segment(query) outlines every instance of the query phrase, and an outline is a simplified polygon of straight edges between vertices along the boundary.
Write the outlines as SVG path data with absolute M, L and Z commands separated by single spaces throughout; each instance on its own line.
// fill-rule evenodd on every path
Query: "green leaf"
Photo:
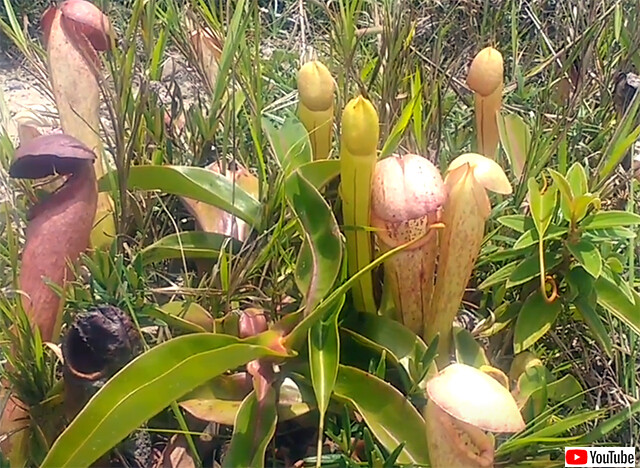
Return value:
M 456 358 L 457 362 L 469 365 L 478 368 L 483 365 L 491 365 L 484 351 L 468 330 L 455 326 L 453 328 L 453 336 Z
M 312 152 L 310 143 L 308 133 L 303 124 L 292 114 L 284 123 L 280 129 L 276 128 L 272 122 L 264 116 L 262 122 L 268 140 L 277 159 L 283 169 L 286 176 L 297 169 L 302 165 L 312 161 Z
M 561 210 L 565 219 L 570 221 L 572 218 L 572 210 L 574 195 L 571 188 L 569 183 L 562 174 L 554 170 L 549 168 L 547 170 L 551 176 L 555 184 L 558 188 L 560 192 L 561 196 Z
M 222 52 L 219 60 L 218 75 L 216 78 L 211 100 L 213 107 L 210 112 L 215 116 L 219 111 L 219 107 L 226 101 L 222 98 L 229 90 L 231 86 L 230 79 L 231 72 L 236 62 L 236 58 L 244 38 L 251 15 L 247 14 L 246 0 L 240 0 L 234 3 L 234 9 L 223 44 Z
M 583 195 L 578 196 L 574 199 L 572 209 L 572 216 L 575 222 L 578 222 L 583 219 L 586 215 L 588 211 L 590 206 L 594 206 L 596 209 L 600 209 L 601 202 L 599 198 L 591 194 L 588 193 Z
M 499 223 L 514 230 L 518 232 L 523 233 L 527 230 L 535 228 L 535 225 L 532 218 L 527 216 L 521 215 L 506 215 L 496 219 Z
M 298 169 L 299 174 L 308 181 L 317 189 L 320 190 L 340 174 L 340 159 L 322 159 L 303 164 Z
M 496 457 L 502 457 L 518 449 L 540 443 L 551 443 L 556 442 L 559 446 L 576 445 L 583 445 L 578 443 L 580 437 L 576 436 L 560 439 L 551 439 L 552 437 L 569 431 L 574 428 L 585 424 L 592 420 L 595 420 L 603 416 L 607 410 L 602 410 L 586 411 L 556 420 L 552 423 L 544 426 L 540 429 L 525 436 L 509 440 L 499 446 L 496 451 Z M 571 444 L 566 443 L 571 441 Z
M 589 327 L 595 338 L 604 349 L 606 353 L 609 357 L 613 357 L 613 344 L 608 332 L 601 318 L 592 305 L 583 297 L 580 296 L 574 299 L 574 304 L 577 310 L 584 321 Z
M 252 390 L 251 380 L 247 379 L 245 373 L 239 373 L 228 375 L 220 375 L 191 391 L 180 399 L 179 405 L 195 417 L 203 421 L 214 422 L 224 425 L 233 426 L 239 409 L 243 401 Z M 288 377 L 282 381 L 277 390 L 278 394 L 277 408 L 279 421 L 284 421 L 292 419 L 308 413 L 315 407 L 315 399 L 312 389 L 304 385 L 300 385 L 292 379 Z
M 555 208 L 555 204 L 557 192 L 555 185 L 547 186 L 546 190 L 542 193 L 534 177 L 528 179 L 528 187 L 530 199 L 530 209 L 535 226 L 540 235 L 544 235 L 551 221 Z
M 620 164 L 630 147 L 637 141 L 640 136 L 640 124 L 637 127 L 625 135 L 626 132 L 616 133 L 602 160 L 606 163 L 599 173 L 600 179 L 604 179 Z M 638 104 L 637 102 L 631 106 L 625 119 L 629 119 L 635 111 L 632 110 L 634 107 L 637 114 Z M 630 120 L 626 122 L 621 122 L 621 127 L 625 126 L 630 129 L 632 124 Z M 640 101 L 639 98 L 634 101 Z
M 571 188 L 572 192 L 575 197 L 583 195 L 587 193 L 588 187 L 588 181 L 586 173 L 584 168 L 579 162 L 575 162 L 569 169 L 567 173 L 566 178 Z
M 139 251 L 133 259 L 134 263 L 138 261 L 145 265 L 170 259 L 182 258 L 217 259 L 222 251 L 228 246 L 231 246 L 231 252 L 238 253 L 241 247 L 241 243 L 234 239 L 221 234 L 198 231 L 186 231 L 164 237 L 152 244 Z
M 264 468 L 265 454 L 268 445 L 275 433 L 278 418 L 276 408 L 276 395 L 273 387 L 269 386 L 262 401 L 258 401 L 257 394 L 255 390 L 247 396 L 240 407 L 235 420 L 233 433 L 228 451 L 223 459 L 222 468 L 249 467 Z
M 233 426 L 238 411 L 243 401 L 252 390 L 250 380 L 246 378 L 246 373 L 229 375 L 220 375 L 189 392 L 180 399 L 178 405 L 200 420 L 216 422 L 222 424 Z
M 185 322 L 195 328 L 191 331 L 204 332 L 213 332 L 215 323 L 214 320 L 207 310 L 195 302 L 187 301 L 172 301 L 160 307 L 160 309 L 163 313 L 172 317 L 178 320 L 182 323 Z
M 285 338 L 285 344 L 288 349 L 296 349 L 300 342 L 307 337 L 308 329 L 331 308 L 338 306 L 340 309 L 344 303 L 346 294 L 361 277 L 386 261 L 393 256 L 419 242 L 423 237 L 417 237 L 410 241 L 393 248 L 378 256 L 370 263 L 361 269 L 338 287 L 323 301 L 317 306 L 313 312 L 305 317 L 295 327 Z M 287 322 L 298 318 L 296 312 L 296 316 L 292 318 L 286 318 Z M 289 316 L 294 316 L 294 314 L 289 314 Z
M 505 152 L 508 158 L 512 169 L 517 178 L 520 178 L 525 164 L 527 155 L 531 142 L 531 133 L 529 128 L 523 119 L 515 114 L 502 115 L 498 113 L 497 119 L 500 141 Z
M 624 266 L 619 258 L 615 257 L 616 256 L 612 256 L 608 258 L 607 258 L 605 262 L 608 267 L 610 268 L 613 273 L 620 274 L 618 275 L 623 274 L 624 270 Z
M 615 273 L 607 263 L 603 267 L 601 276 L 608 280 L 610 283 L 614 284 L 625 297 L 632 303 L 637 303 L 634 295 L 634 291 L 627 281 L 617 273 Z
M 516 322 L 514 336 L 514 352 L 517 354 L 528 349 L 543 336 L 552 326 L 562 309 L 562 305 L 560 300 L 556 300 L 550 304 L 547 303 L 538 289 L 525 300 Z
M 614 37 L 616 42 L 619 42 L 621 34 L 623 21 L 622 18 L 623 18 L 622 7 L 620 4 L 615 4 L 614 15 Z
M 540 260 L 538 255 L 532 255 L 521 261 L 511 274 L 506 284 L 507 288 L 510 288 L 524 283 L 540 275 Z M 562 256 L 559 252 L 551 251 L 545 251 L 544 256 L 545 269 L 548 271 L 554 268 L 562 262 Z
M 520 249 L 535 245 L 539 242 L 539 236 L 536 229 L 530 229 L 521 235 L 512 247 L 512 249 Z M 559 238 L 563 236 L 568 232 L 568 228 L 564 226 L 560 226 L 550 225 L 542 240 L 550 240 Z
M 302 291 L 305 297 L 305 310 L 308 315 L 332 288 L 340 271 L 343 249 L 340 233 L 336 220 L 327 202 L 313 186 L 297 172 L 293 172 L 286 180 L 285 187 L 286 197 L 296 214 L 302 226 L 306 246 L 301 249 L 296 266 L 295 277 L 298 288 Z
M 516 400 L 522 408 L 521 412 L 526 421 L 531 421 L 538 417 L 543 412 L 547 406 L 548 401 L 546 369 L 543 365 L 533 365 L 525 368 L 524 372 L 517 378 L 517 387 Z
M 576 441 L 576 445 L 586 446 L 592 444 L 597 441 L 604 440 L 605 437 L 619 426 L 623 424 L 629 423 L 636 414 L 640 413 L 640 400 L 633 403 L 628 407 L 622 409 L 617 413 L 605 420 L 600 422 L 596 427 L 591 430 L 580 439 Z
M 181 336 L 162 343 L 133 360 L 106 383 L 92 398 L 55 442 L 40 467 L 47 468 L 90 465 L 147 420 L 154 416 L 183 395 L 217 375 L 256 359 L 267 356 L 283 356 L 265 347 L 255 345 L 231 336 L 205 333 Z
M 635 303 L 622 293 L 619 287 L 601 275 L 596 281 L 595 286 L 597 297 L 597 302 L 632 329 L 634 333 L 640 335 L 640 301 L 636 293 Z
M 379 157 L 381 159 L 389 155 L 396 149 L 402 138 L 411 120 L 416 104 L 422 99 L 422 94 L 415 94 L 408 103 L 404 107 L 400 118 L 396 119 L 396 122 L 394 126 L 391 130 L 387 139 L 384 144 Z
M 352 334 L 357 341 L 380 352 L 384 350 L 398 363 L 405 369 L 408 375 L 412 375 L 412 368 L 427 351 L 427 347 L 423 340 L 406 327 L 397 321 L 386 317 L 364 312 L 348 313 L 341 325 L 342 330 Z
M 547 385 L 547 391 L 549 399 L 554 402 L 568 405 L 575 408 L 580 406 L 584 400 L 583 388 L 575 377 L 571 374 L 567 374 L 561 378 L 552 382 Z
M 626 227 L 640 224 L 640 215 L 634 213 L 623 211 L 605 211 L 589 215 L 580 222 L 580 228 L 586 230 L 603 229 L 621 227 Z
M 496 320 L 491 326 L 480 333 L 480 337 L 489 337 L 499 332 L 509 325 L 513 320 L 517 318 L 518 314 L 522 307 L 522 302 L 515 302 L 513 303 L 503 303 L 495 310 Z
M 334 393 L 339 398 L 348 401 L 361 414 L 367 425 L 381 444 L 390 452 L 403 442 L 406 444 L 398 458 L 398 464 L 429 464 L 428 451 L 426 443 L 426 425 L 423 418 L 416 409 L 402 393 L 386 382 L 359 369 L 340 365 Z
M 411 92 L 412 96 L 420 95 L 420 99 L 417 100 L 413 110 L 413 136 L 416 142 L 417 148 L 424 148 L 424 141 L 426 137 L 423 131 L 423 85 L 420 70 L 417 68 L 414 75 Z
M 612 240 L 624 240 L 634 239 L 637 237 L 635 233 L 629 229 L 622 227 L 615 227 L 617 228 L 598 229 L 586 231 L 583 234 L 583 236 L 587 237 L 593 242 L 608 242 Z
M 596 279 L 600 276 L 602 269 L 602 259 L 599 251 L 592 243 L 584 239 L 580 239 L 577 243 L 573 243 L 569 242 L 566 244 L 569 251 L 574 257 L 579 264 L 583 266 L 586 271 Z
M 499 284 L 506 282 L 509 278 L 520 262 L 515 261 L 505 265 L 498 270 L 493 273 L 482 282 L 478 287 L 478 289 L 483 290 L 493 286 Z
M 196 333 L 211 332 L 214 330 L 208 329 L 204 329 L 201 325 L 191 322 L 180 317 L 166 312 L 158 307 L 150 306 L 143 309 L 148 316 L 162 321 L 170 327 L 176 330 L 188 333 Z
M 324 438 L 324 420 L 337 377 L 340 354 L 340 342 L 338 328 L 338 315 L 336 312 L 327 322 L 321 321 L 317 322 L 309 331 L 309 361 L 311 377 L 318 408 L 320 414 L 319 437 Z M 321 456 L 322 452 L 316 455 Z
M 244 190 L 238 185 L 233 183 L 223 176 L 205 168 L 186 166 L 174 166 L 145 165 L 130 167 L 127 185 L 128 190 L 158 190 L 164 193 L 190 198 L 215 206 L 245 221 L 253 227 L 259 228 L 262 208 L 259 201 Z M 112 173 L 108 173 L 99 180 L 100 191 L 108 191 L 112 190 L 110 179 Z

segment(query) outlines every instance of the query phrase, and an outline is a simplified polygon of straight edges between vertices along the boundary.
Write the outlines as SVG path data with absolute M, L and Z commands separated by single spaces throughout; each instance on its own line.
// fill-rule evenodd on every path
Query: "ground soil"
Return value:
M 33 75 L 27 71 L 25 67 L 18 61 L 3 53 L 0 57 L 0 85 L 7 107 L 8 115 L 4 115 L 5 113 L 3 108 L 3 115 L 0 116 L 2 122 L 7 123 L 10 136 L 15 140 L 17 137 L 17 129 L 13 121 L 13 117 L 18 111 L 37 106 L 44 106 L 54 110 L 53 102 L 47 96 L 42 87 Z

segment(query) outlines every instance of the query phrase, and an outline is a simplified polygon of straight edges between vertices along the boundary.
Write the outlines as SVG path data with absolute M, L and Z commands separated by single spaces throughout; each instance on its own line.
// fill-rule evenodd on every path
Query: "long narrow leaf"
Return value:
M 187 166 L 171 166 L 146 165 L 131 167 L 127 183 L 129 190 L 159 190 L 165 193 L 189 198 L 213 205 L 238 217 L 256 228 L 259 228 L 262 208 L 260 202 L 240 187 L 221 175 L 204 168 Z M 102 192 L 111 190 L 109 173 L 99 180 L 99 187 Z
M 276 409 L 276 397 L 274 388 L 270 386 L 264 400 L 259 402 L 255 391 L 251 392 L 242 403 L 235 419 L 234 430 L 229 450 L 224 458 L 222 468 L 248 467 L 263 468 L 266 449 L 275 432 L 278 417 Z
M 403 441 L 405 445 L 398 459 L 398 463 L 429 464 L 428 451 L 426 441 L 426 423 L 414 406 L 396 389 L 384 381 L 359 369 L 340 365 L 335 388 L 335 395 L 348 401 L 360 412 L 368 426 L 376 437 L 389 452 L 393 451 Z
M 306 313 L 310 313 L 332 288 L 340 271 L 343 249 L 337 222 L 328 204 L 316 189 L 296 171 L 289 176 L 285 184 L 285 189 L 287 200 L 294 210 L 302 226 L 305 241 L 298 257 L 296 268 L 296 283 L 305 296 L 306 308 Z
M 59 468 L 88 466 L 113 447 L 139 426 L 186 393 L 223 372 L 264 356 L 278 356 L 275 352 L 267 348 L 246 343 L 232 336 L 203 333 L 179 337 L 163 343 L 135 359 L 114 376 L 88 403 L 56 441 L 43 462 L 40 468 Z

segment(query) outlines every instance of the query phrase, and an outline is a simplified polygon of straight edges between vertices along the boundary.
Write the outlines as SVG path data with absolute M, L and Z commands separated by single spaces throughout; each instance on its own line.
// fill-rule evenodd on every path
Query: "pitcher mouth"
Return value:
M 399 222 L 392 222 L 384 220 L 372 214 L 371 219 L 372 227 L 377 229 L 375 232 L 380 241 L 390 248 L 395 248 L 420 236 L 422 231 L 422 239 L 413 244 L 409 249 L 418 249 L 431 241 L 436 234 L 436 230 L 432 226 L 440 222 L 442 209 L 438 208 L 435 212 L 429 213 L 421 218 L 411 219 Z

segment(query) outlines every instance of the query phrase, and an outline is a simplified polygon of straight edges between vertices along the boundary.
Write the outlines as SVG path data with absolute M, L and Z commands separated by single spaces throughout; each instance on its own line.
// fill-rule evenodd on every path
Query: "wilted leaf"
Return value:
M 562 305 L 560 300 L 556 300 L 550 304 L 546 302 L 539 290 L 535 290 L 525 301 L 516 321 L 514 336 L 514 352 L 519 353 L 528 349 L 550 329 L 562 309 Z
M 185 436 L 181 434 L 175 434 L 163 450 L 161 463 L 157 464 L 157 468 L 196 468 L 196 464 L 190 452 Z

